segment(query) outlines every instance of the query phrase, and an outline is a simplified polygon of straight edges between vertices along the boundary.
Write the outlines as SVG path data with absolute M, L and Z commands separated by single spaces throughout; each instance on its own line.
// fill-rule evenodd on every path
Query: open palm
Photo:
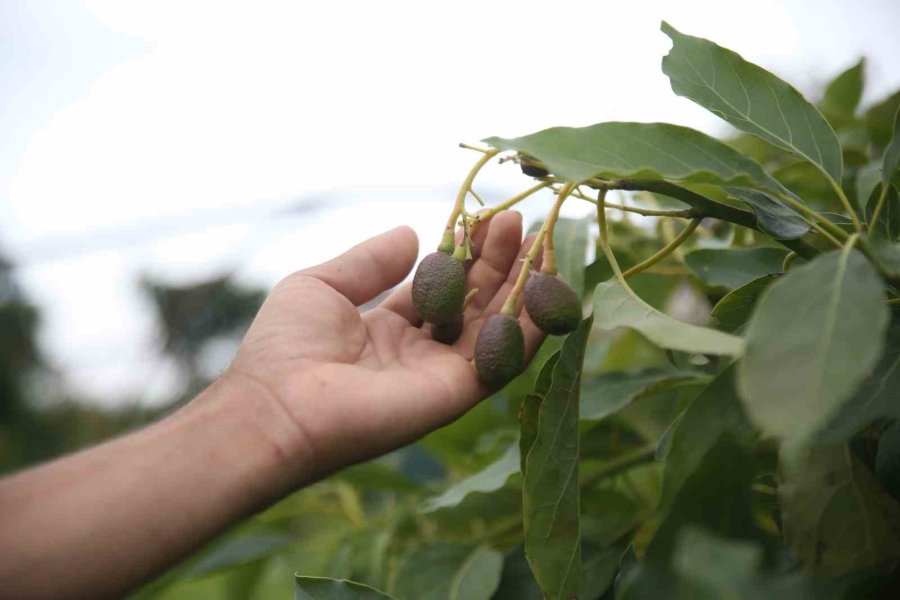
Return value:
M 451 347 L 431 340 L 429 325 L 423 325 L 413 309 L 409 283 L 396 289 L 378 306 L 361 314 L 358 307 L 401 282 L 412 269 L 418 254 L 418 241 L 412 229 L 401 227 L 370 239 L 330 262 L 288 276 L 274 288 L 244 339 L 230 371 L 266 389 L 268 398 L 282 406 L 296 430 L 297 444 L 313 462 L 312 477 L 320 477 L 344 465 L 387 452 L 459 417 L 490 392 L 478 381 L 472 358 L 476 337 L 485 319 L 500 309 L 518 273 L 518 265 L 531 240 L 522 243 L 521 214 L 506 211 L 484 223 L 474 237 L 473 260 L 467 264 L 468 289 L 479 289 L 466 309 L 464 332 Z M 526 356 L 530 359 L 543 337 L 524 312 L 520 317 L 526 343 Z

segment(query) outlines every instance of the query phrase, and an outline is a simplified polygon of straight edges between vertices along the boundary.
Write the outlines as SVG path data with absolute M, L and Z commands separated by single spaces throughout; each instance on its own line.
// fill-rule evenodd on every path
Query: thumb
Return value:
M 338 257 L 320 265 L 301 271 L 303 275 L 316 278 L 326 283 L 358 306 L 367 302 L 386 290 L 401 282 L 410 271 L 418 256 L 418 240 L 414 231 L 408 226 L 401 226 L 364 241 Z

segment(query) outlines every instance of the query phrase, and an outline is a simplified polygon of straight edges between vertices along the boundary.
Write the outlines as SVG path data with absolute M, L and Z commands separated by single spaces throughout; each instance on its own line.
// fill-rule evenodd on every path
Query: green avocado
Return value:
M 438 325 L 432 324 L 431 331 L 432 339 L 443 344 L 450 345 L 454 343 L 460 336 L 464 327 L 463 313 L 459 313 L 454 320 L 447 324 L 443 325 Z
M 560 277 L 544 273 L 534 272 L 524 287 L 525 307 L 529 316 L 538 328 L 547 334 L 556 335 L 564 335 L 574 330 L 582 319 L 582 303 L 575 289 Z
M 414 276 L 412 288 L 412 299 L 416 314 L 425 321 L 438 325 L 448 325 L 461 314 L 466 293 L 466 274 L 461 262 L 442 252 L 435 252 L 426 256 L 419 265 Z
M 522 371 L 525 352 L 523 332 L 516 318 L 511 315 L 502 313 L 491 316 L 485 323 L 478 335 L 475 348 L 475 364 L 480 380 L 485 384 L 491 387 L 500 387 L 506 384 Z

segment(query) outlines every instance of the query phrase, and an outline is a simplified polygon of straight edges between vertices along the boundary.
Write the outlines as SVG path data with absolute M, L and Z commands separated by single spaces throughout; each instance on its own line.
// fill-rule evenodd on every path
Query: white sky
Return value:
M 20 264 L 18 277 L 45 314 L 41 341 L 72 387 L 103 402 L 129 395 L 153 402 L 167 391 L 172 371 L 153 359 L 158 338 L 135 283 L 143 271 L 180 283 L 234 268 L 243 281 L 268 287 L 289 271 L 324 259 L 363 238 L 405 221 L 418 229 L 425 253 L 435 244 L 456 186 L 475 157 L 455 145 L 493 135 L 519 135 L 553 125 L 582 125 L 609 120 L 671 121 L 715 133 L 725 129 L 715 117 L 672 93 L 659 65 L 670 44 L 658 27 L 663 18 L 684 32 L 714 39 L 809 92 L 865 54 L 871 84 L 865 100 L 874 101 L 900 86 L 899 4 L 890 0 L 862 0 L 854 3 L 759 0 L 752 2 L 523 2 L 222 2 L 82 0 L 0 0 L 0 217 L 0 248 Z M 495 201 L 526 184 L 511 166 L 487 170 L 482 187 Z M 283 212 L 299 206 L 319 207 L 318 211 Z M 542 209 L 540 199 L 525 209 L 535 215 Z

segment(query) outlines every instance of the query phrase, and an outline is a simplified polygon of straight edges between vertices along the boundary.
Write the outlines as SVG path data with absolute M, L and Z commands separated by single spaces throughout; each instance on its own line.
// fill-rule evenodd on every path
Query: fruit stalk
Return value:
M 576 184 L 568 183 L 563 186 L 551 211 L 538 233 L 531 248 L 526 255 L 518 277 L 514 286 L 503 305 L 500 313 L 515 315 L 516 306 L 520 295 L 527 280 L 532 267 L 538 254 L 542 249 L 544 240 L 548 229 L 557 219 L 562 204 L 575 188 Z
M 455 230 L 457 221 L 464 208 L 465 200 L 471 189 L 472 184 L 479 171 L 488 162 L 502 150 L 496 148 L 492 148 L 483 154 L 472 168 L 464 180 L 458 192 L 454 206 L 445 228 L 441 243 L 437 249 L 448 254 L 453 252 L 455 244 Z
M 549 182 L 542 182 L 501 203 L 496 206 L 479 213 L 471 217 L 470 234 L 474 233 L 480 225 L 498 213 L 508 209 L 526 198 L 543 189 L 551 185 Z

